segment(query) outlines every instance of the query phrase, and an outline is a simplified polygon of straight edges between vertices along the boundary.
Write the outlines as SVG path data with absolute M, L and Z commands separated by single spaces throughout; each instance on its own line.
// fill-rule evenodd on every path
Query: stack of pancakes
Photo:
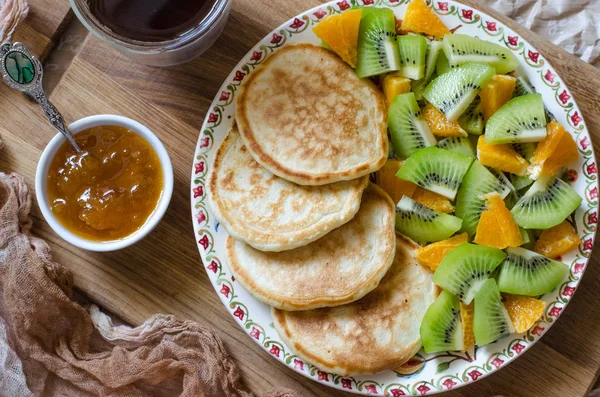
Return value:
M 274 323 L 279 335 L 298 356 L 324 370 L 343 375 L 373 373 L 396 367 L 411 358 L 420 348 L 419 326 L 425 311 L 436 295 L 430 272 L 416 263 L 413 253 L 415 246 L 394 233 L 394 203 L 384 191 L 369 182 L 369 174 L 383 167 L 388 155 L 387 108 L 381 93 L 371 82 L 357 78 L 353 70 L 332 53 L 318 46 L 300 44 L 286 47 L 273 54 L 249 76 L 236 97 L 236 124 L 216 152 L 208 186 L 208 202 L 211 210 L 228 232 L 227 262 L 236 280 L 258 299 L 272 306 Z

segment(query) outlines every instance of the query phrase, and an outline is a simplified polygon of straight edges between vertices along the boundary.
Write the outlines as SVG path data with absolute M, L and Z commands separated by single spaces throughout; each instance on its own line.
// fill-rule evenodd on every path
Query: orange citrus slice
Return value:
M 439 39 L 443 38 L 445 34 L 450 34 L 449 30 L 440 19 L 427 5 L 424 0 L 413 0 L 408 6 L 403 20 L 401 26 L 401 31 L 408 31 L 418 33 L 423 33 L 427 35 L 433 36 Z
M 416 259 L 418 263 L 424 266 L 428 266 L 433 271 L 435 271 L 445 256 L 455 248 L 464 243 L 468 242 L 468 233 L 462 233 L 451 238 L 427 245 L 416 250 Z
M 458 121 L 449 121 L 444 114 L 431 104 L 428 102 L 423 111 L 424 117 L 434 135 L 446 137 L 465 137 L 468 135 L 466 131 L 460 127 Z
M 488 209 L 483 212 L 478 223 L 474 240 L 476 244 L 504 249 L 508 247 L 517 247 L 523 244 L 522 236 L 519 228 L 514 220 L 510 211 L 506 206 L 502 198 L 496 191 L 485 196 L 488 203 Z
M 483 88 L 479 95 L 481 99 L 481 107 L 485 120 L 489 119 L 498 109 L 511 99 L 516 86 L 516 77 L 505 75 L 495 75 Z
M 484 135 L 479 137 L 477 147 L 477 156 L 481 164 L 491 167 L 495 169 L 515 174 L 521 176 L 526 174 L 529 163 L 511 147 L 507 144 L 491 145 L 486 143 Z
M 416 189 L 410 197 L 421 204 L 434 210 L 439 212 L 446 213 L 450 213 L 454 212 L 455 208 L 447 198 L 436 193 L 419 187 L 417 185 Z
M 405 181 L 395 176 L 402 165 L 402 162 L 394 159 L 388 159 L 382 168 L 376 172 L 375 176 L 376 184 L 389 194 L 395 204 L 405 195 L 411 197 L 417 188 L 417 185 L 407 181 Z
M 538 145 L 531 160 L 532 164 L 531 171 L 532 175 L 536 178 L 540 175 L 550 175 L 556 173 L 559 168 L 566 166 L 574 162 L 578 159 L 578 153 L 577 144 L 569 133 L 555 120 L 554 120 L 547 125 L 547 135 Z
M 568 222 L 564 220 L 562 223 L 549 229 L 544 230 L 536 242 L 533 250 L 549 258 L 556 258 L 570 251 L 582 243 L 573 226 Z
M 358 36 L 360 21 L 362 12 L 359 8 L 354 10 L 349 10 L 341 14 L 329 16 L 320 22 L 313 28 L 313 32 L 326 44 L 346 62 L 354 68 L 356 64 Z
M 473 320 L 474 306 L 474 302 L 472 302 L 468 305 L 463 304 L 465 303 L 460 302 L 460 313 L 463 330 L 463 335 L 464 349 L 467 350 L 475 344 L 475 337 L 473 331 Z
M 542 315 L 546 306 L 545 302 L 531 297 L 508 294 L 503 294 L 504 304 L 516 332 L 520 333 L 525 332 L 530 329 L 533 325 Z
M 395 96 L 402 94 L 407 93 L 411 91 L 411 80 L 405 77 L 394 75 L 393 73 L 386 75 L 383 79 L 382 86 L 383 90 L 388 106 L 391 104 Z

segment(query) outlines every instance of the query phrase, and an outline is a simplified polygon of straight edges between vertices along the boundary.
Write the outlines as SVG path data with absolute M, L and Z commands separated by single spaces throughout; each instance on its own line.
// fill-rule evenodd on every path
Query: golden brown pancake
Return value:
M 275 327 L 280 336 L 296 355 L 323 370 L 341 375 L 377 373 L 386 370 L 395 368 L 409 360 L 421 347 L 419 328 L 426 310 L 435 299 L 437 294 L 436 288 L 432 281 L 432 272 L 418 264 L 414 258 L 415 244 L 398 235 L 396 254 L 392 265 L 378 287 L 360 300 L 341 306 L 305 311 L 288 312 L 273 308 L 272 313 Z
M 248 152 L 235 126 L 216 151 L 208 184 L 208 202 L 210 210 L 226 229 L 231 236 L 263 251 L 282 251 L 304 246 L 320 238 L 336 228 L 351 220 L 359 209 L 363 191 L 368 186 L 368 176 L 349 181 L 344 181 L 322 186 L 301 186 L 274 175 L 258 164 Z
M 261 252 L 242 242 L 229 237 L 226 243 L 226 254 L 229 267 L 236 280 L 258 299 L 270 305 L 287 310 L 300 310 L 345 304 L 361 298 L 376 287 L 393 262 L 396 241 L 394 229 L 394 204 L 386 193 L 375 185 L 371 185 L 364 191 L 360 210 L 351 221 L 329 233 L 320 239 L 308 245 L 290 251 L 278 252 Z
M 274 174 L 293 182 L 304 185 L 321 185 L 344 180 L 351 180 L 378 170 L 385 163 L 388 152 L 387 123 L 387 108 L 382 94 L 370 81 L 359 79 L 351 68 L 336 55 L 322 47 L 309 44 L 299 44 L 286 47 L 274 53 L 262 65 L 252 72 L 238 93 L 236 101 L 236 120 L 242 137 L 249 151 L 257 162 Z

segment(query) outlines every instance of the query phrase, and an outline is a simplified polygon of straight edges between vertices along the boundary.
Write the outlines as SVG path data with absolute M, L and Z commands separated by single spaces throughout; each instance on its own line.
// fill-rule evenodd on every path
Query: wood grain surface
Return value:
M 151 235 L 133 247 L 115 253 L 99 254 L 78 250 L 56 236 L 34 208 L 35 232 L 51 243 L 56 260 L 69 268 L 74 274 L 76 287 L 94 302 L 132 324 L 139 324 L 154 313 L 171 313 L 215 328 L 239 366 L 248 387 L 259 395 L 275 387 L 289 387 L 305 395 L 332 396 L 348 395 L 313 382 L 279 364 L 248 337 L 225 310 L 213 289 L 200 261 L 193 232 L 189 198 L 189 184 L 195 146 L 201 124 L 212 100 L 226 76 L 244 54 L 268 32 L 295 15 L 321 2 L 315 0 L 299 1 L 273 0 L 235 0 L 227 27 L 215 45 L 201 57 L 185 65 L 160 69 L 135 64 L 95 38 L 89 35 L 51 95 L 52 100 L 68 120 L 104 113 L 120 114 L 141 121 L 158 135 L 171 155 L 175 174 L 175 190 L 170 207 L 163 221 Z M 600 303 L 596 297 L 600 286 L 600 261 L 593 255 L 587 271 L 569 307 L 543 339 L 509 366 L 476 383 L 446 394 L 451 396 L 585 396 L 597 377 L 600 366 Z M 6 147 L 0 155 L 0 170 L 21 172 L 33 188 L 36 165 L 41 152 L 54 133 L 34 103 L 0 85 L 0 108 L 6 120 L 0 128 Z M 600 142 L 600 115 L 597 110 L 600 93 L 600 72 L 505 18 L 493 15 L 517 31 L 546 56 L 573 92 L 589 127 L 596 151 Z M 23 28 L 39 33 L 38 51 L 45 51 L 42 38 L 53 41 L 52 26 L 58 29 L 62 23 L 52 25 L 42 18 L 32 18 Z M 30 0 L 34 9 L 52 0 Z M 485 9 L 474 0 L 466 0 L 468 4 Z

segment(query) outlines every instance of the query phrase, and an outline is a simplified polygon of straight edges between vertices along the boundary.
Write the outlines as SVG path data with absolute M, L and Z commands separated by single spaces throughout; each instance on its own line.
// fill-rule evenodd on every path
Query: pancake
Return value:
M 208 202 L 210 210 L 226 229 L 230 235 L 262 251 L 278 251 L 289 250 L 309 244 L 352 219 L 359 210 L 362 194 L 368 183 L 368 177 L 321 186 L 303 186 L 295 184 L 272 174 L 257 163 L 248 152 L 235 126 L 216 152 L 208 185 Z
M 359 79 L 352 68 L 331 52 L 319 46 L 308 44 L 289 45 L 274 53 L 260 66 L 250 74 L 238 93 L 236 100 L 236 120 L 245 143 L 255 160 L 275 175 L 302 185 L 321 185 L 344 180 L 351 180 L 378 170 L 385 163 L 388 153 L 387 122 L 387 109 L 382 93 L 368 80 Z
M 280 336 L 297 356 L 323 370 L 341 375 L 360 374 L 371 374 L 395 368 L 409 360 L 421 348 L 420 325 L 426 310 L 436 297 L 437 293 L 430 270 L 418 264 L 414 258 L 415 244 L 398 236 L 396 253 L 392 266 L 377 288 L 360 300 L 343 306 L 306 311 L 290 312 L 273 309 L 272 313 L 275 327 Z
M 311 244 L 294 250 L 277 253 L 260 251 L 230 237 L 226 241 L 226 254 L 229 267 L 236 280 L 258 299 L 272 306 L 287 310 L 300 310 L 345 304 L 361 298 L 376 287 L 389 268 L 394 257 L 396 239 L 394 229 L 394 204 L 386 193 L 378 187 L 371 184 L 363 194 L 361 207 L 354 219 Z

